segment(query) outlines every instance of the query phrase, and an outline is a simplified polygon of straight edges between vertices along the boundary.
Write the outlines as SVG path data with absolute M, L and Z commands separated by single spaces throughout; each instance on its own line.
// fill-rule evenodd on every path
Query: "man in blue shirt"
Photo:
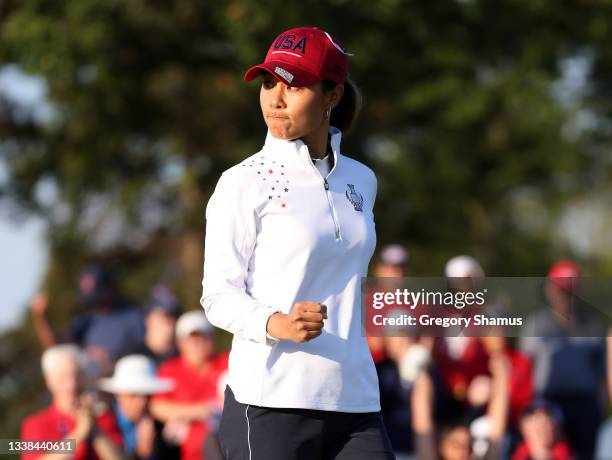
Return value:
M 143 314 L 140 309 L 126 305 L 119 296 L 110 273 L 99 266 L 93 266 L 84 270 L 79 277 L 79 299 L 82 309 L 70 323 L 67 340 L 78 344 L 86 350 L 88 355 L 94 359 L 100 366 L 105 367 L 112 364 L 116 359 L 142 346 L 144 339 L 145 330 Z M 46 295 L 39 295 L 35 300 L 32 307 L 34 325 L 39 339 L 45 348 L 49 347 L 64 340 L 59 339 L 52 329 L 46 316 L 49 301 Z

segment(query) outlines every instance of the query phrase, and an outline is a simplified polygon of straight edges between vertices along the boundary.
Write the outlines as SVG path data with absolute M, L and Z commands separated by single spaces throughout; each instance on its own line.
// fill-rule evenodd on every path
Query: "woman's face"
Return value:
M 198 333 L 196 332 L 178 340 L 178 347 L 182 357 L 189 363 L 195 367 L 201 367 L 214 353 L 214 342 L 211 334 Z
M 327 119 L 324 112 L 329 108 L 335 106 L 336 90 L 324 92 L 320 82 L 310 86 L 302 87 L 290 87 L 269 74 L 263 74 L 260 95 L 260 103 L 264 120 L 271 134 L 277 138 L 291 140 L 301 138 L 321 129 L 327 130 Z
M 533 413 L 524 417 L 521 421 L 521 431 L 526 442 L 531 450 L 545 451 L 553 445 L 555 438 L 555 426 L 552 418 L 545 410 L 538 410 Z
M 466 427 L 458 427 L 450 431 L 441 441 L 439 449 L 440 453 L 440 457 L 444 460 L 469 460 L 471 452 L 471 440 L 469 432 Z
M 54 398 L 59 398 L 65 400 L 75 400 L 82 389 L 83 379 L 77 362 L 72 357 L 62 357 L 62 359 L 58 359 L 53 368 L 45 373 L 46 382 L 49 390 Z
M 148 397 L 144 395 L 125 393 L 116 394 L 116 398 L 121 411 L 126 418 L 132 422 L 136 422 L 140 421 L 147 411 Z

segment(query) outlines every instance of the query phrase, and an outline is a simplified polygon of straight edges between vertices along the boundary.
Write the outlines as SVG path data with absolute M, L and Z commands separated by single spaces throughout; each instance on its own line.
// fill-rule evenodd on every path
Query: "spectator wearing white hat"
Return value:
M 406 248 L 399 244 L 389 244 L 391 245 L 384 246 L 380 253 L 374 272 L 375 276 L 380 277 L 407 277 L 410 273 L 409 265 L 410 259 L 409 254 Z
M 467 255 L 460 255 L 452 258 L 448 261 L 445 267 L 445 276 L 449 279 L 449 283 L 454 286 L 461 287 L 468 289 L 474 289 L 479 282 L 484 278 L 485 274 L 483 269 L 478 261 L 474 257 Z
M 97 458 L 104 460 L 114 460 L 124 458 L 121 451 L 121 435 L 112 412 L 97 405 L 93 398 L 83 394 L 84 380 L 83 371 L 85 360 L 82 350 L 74 344 L 53 345 L 43 353 L 41 361 L 43 373 L 47 387 L 52 397 L 52 402 L 49 407 L 26 418 L 23 422 L 21 432 L 21 441 L 32 440 L 75 440 L 76 446 L 71 458 L 78 460 Z M 65 455 L 29 453 L 23 453 L 22 458 L 27 460 L 38 459 L 50 460 L 56 458 L 66 458 Z
M 227 353 L 216 353 L 213 338 L 214 327 L 209 323 L 203 311 L 197 310 L 185 313 L 179 317 L 176 326 L 176 334 L 179 356 L 161 364 L 158 370 L 159 377 L 173 380 L 175 384 L 172 390 L 153 396 L 151 406 L 152 414 L 158 419 L 166 423 L 165 434 L 174 438 L 181 447 L 181 459 L 186 460 L 201 460 L 204 440 L 211 429 L 209 422 L 212 417 L 220 408 L 217 385 L 227 368 Z
M 473 378 L 479 375 L 488 375 L 487 361 L 488 357 L 483 345 L 477 338 L 458 335 L 445 337 L 436 340 L 434 348 L 434 359 L 439 370 L 446 391 L 451 398 L 463 403 L 467 396 L 468 388 Z M 444 272 L 450 288 L 466 291 L 474 290 L 484 277 L 485 273 L 481 265 L 474 257 L 467 255 L 460 255 L 450 258 L 445 267 Z
M 143 355 L 129 355 L 122 358 L 116 363 L 113 377 L 100 379 L 99 384 L 100 389 L 113 394 L 115 398 L 115 413 L 123 438 L 124 451 L 131 459 L 144 459 L 151 460 L 179 458 L 178 449 L 173 449 L 164 442 L 162 435 L 163 425 L 151 416 L 148 409 L 150 396 L 157 393 L 166 392 L 172 389 L 174 382 L 169 379 L 163 379 L 156 376 L 154 362 L 149 358 Z

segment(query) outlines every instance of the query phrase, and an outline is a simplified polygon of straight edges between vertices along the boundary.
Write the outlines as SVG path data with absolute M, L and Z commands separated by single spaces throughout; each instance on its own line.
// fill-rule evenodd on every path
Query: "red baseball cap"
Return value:
M 315 27 L 300 27 L 288 30 L 282 33 L 274 40 L 269 49 L 263 63 L 252 67 L 245 73 L 244 80 L 251 81 L 266 71 L 288 85 L 297 87 L 308 86 L 327 79 L 340 84 L 346 80 L 348 72 L 348 52 L 326 32 Z
M 570 260 L 560 260 L 554 264 L 549 270 L 548 275 L 548 279 L 554 284 L 562 290 L 571 292 L 575 290 L 577 286 L 578 280 L 581 275 L 580 267 L 574 262 Z

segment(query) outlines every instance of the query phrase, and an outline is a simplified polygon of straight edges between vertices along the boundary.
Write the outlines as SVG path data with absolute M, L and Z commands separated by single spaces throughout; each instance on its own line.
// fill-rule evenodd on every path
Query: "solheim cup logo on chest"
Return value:
M 355 210 L 361 212 L 363 211 L 363 203 L 364 201 L 362 195 L 355 190 L 355 185 L 351 184 L 347 184 L 347 189 L 345 193 L 346 197 L 349 201 L 353 205 Z

